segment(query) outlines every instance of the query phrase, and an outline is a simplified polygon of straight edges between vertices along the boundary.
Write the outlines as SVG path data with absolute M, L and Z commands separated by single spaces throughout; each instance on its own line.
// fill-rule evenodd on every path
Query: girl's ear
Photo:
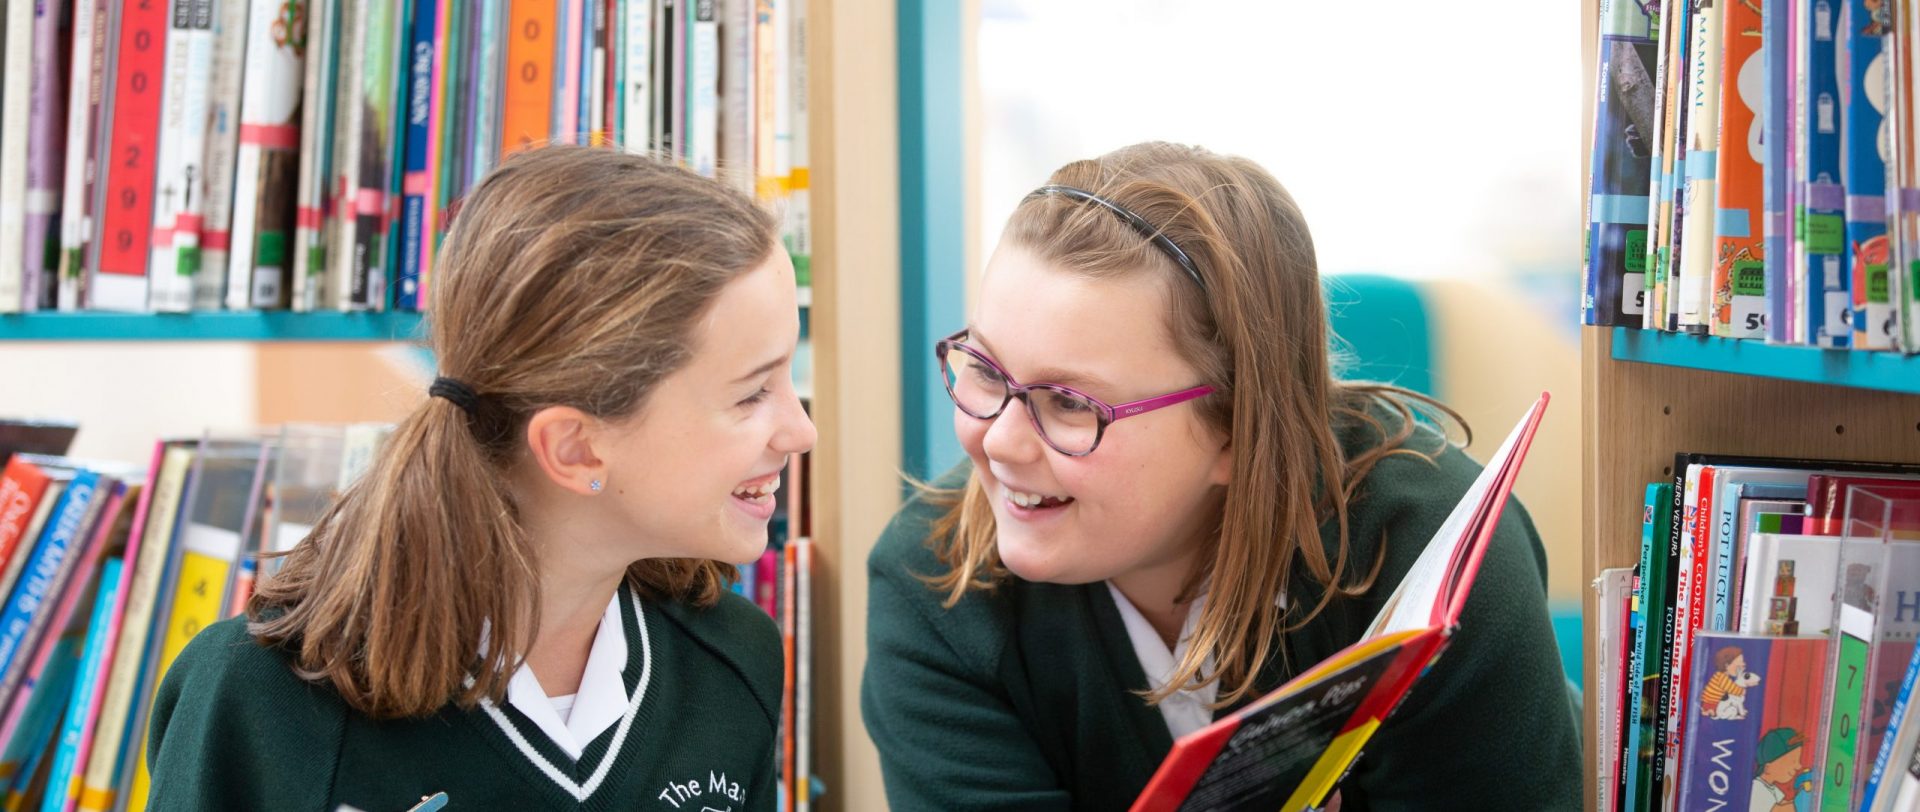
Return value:
M 1215 485 L 1224 487 L 1231 484 L 1233 469 L 1233 447 L 1230 439 L 1223 442 L 1217 453 L 1210 470 L 1210 482 Z
M 584 495 L 595 493 L 591 483 L 605 480 L 606 464 L 594 450 L 594 444 L 603 432 L 603 423 L 573 407 L 555 406 L 539 410 L 529 420 L 526 431 L 526 440 L 529 456 L 546 477 L 561 488 Z

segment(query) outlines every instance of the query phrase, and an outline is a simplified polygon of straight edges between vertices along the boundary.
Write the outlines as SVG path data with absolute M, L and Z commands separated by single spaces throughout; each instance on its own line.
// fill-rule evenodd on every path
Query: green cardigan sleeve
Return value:
M 325 812 L 344 724 L 344 706 L 330 690 L 299 680 L 279 654 L 254 642 L 246 632 L 245 618 L 235 618 L 209 626 L 194 638 L 173 663 L 156 694 L 149 727 L 148 759 L 152 777 L 150 810 L 318 810 Z
M 1018 714 L 996 667 L 1002 652 L 986 650 L 1004 637 L 988 634 L 955 639 L 948 631 L 955 628 L 990 629 L 1002 626 L 988 600 L 969 599 L 950 609 L 942 605 L 942 596 L 914 575 L 939 571 L 937 560 L 924 545 L 936 509 L 918 498 L 901 509 L 869 557 L 868 652 L 861 687 L 861 705 L 864 723 L 880 754 L 887 798 L 893 812 L 992 810 L 1070 810 L 1074 802 Z M 944 484 L 964 481 L 949 473 Z
M 1545 607 L 1545 552 L 1533 524 L 1516 499 L 1505 508 L 1449 647 L 1370 742 L 1342 789 L 1369 810 L 1549 810 L 1580 808 L 1581 758 L 1576 712 Z M 1392 548 L 1375 601 L 1385 597 L 1453 505 L 1449 499 L 1432 497 L 1411 503 L 1386 524 Z M 1465 456 L 1451 451 L 1425 484 L 1450 492 L 1469 479 Z M 1373 614 L 1367 611 L 1354 619 L 1364 622 Z

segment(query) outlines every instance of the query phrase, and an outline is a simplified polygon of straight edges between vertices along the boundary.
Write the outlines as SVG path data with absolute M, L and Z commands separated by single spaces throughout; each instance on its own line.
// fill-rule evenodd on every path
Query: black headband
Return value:
M 1057 195 L 1067 198 L 1096 204 L 1115 214 L 1141 235 L 1145 237 L 1183 269 L 1205 294 L 1207 287 L 1190 257 L 1172 240 L 1145 219 L 1120 205 L 1086 190 L 1064 185 L 1047 185 L 1039 188 L 1028 195 L 1029 199 L 1042 196 Z
M 436 377 L 428 391 L 430 396 L 443 398 L 453 403 L 471 416 L 476 416 L 479 405 L 479 395 L 464 383 L 456 379 L 444 377 Z

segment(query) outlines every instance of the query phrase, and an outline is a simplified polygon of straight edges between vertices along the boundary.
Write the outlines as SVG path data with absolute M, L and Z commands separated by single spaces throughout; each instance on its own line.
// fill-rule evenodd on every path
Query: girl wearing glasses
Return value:
M 893 810 L 1124 809 L 1139 794 L 1173 743 L 1357 640 L 1476 475 L 1479 467 L 1414 414 L 1457 425 L 1458 415 L 1405 389 L 1337 381 L 1329 364 L 1327 323 L 1311 239 L 1293 200 L 1267 172 L 1249 161 L 1157 142 L 1066 165 L 1017 208 L 989 265 L 968 327 L 938 345 L 966 461 L 902 509 L 870 555 L 869 652 L 862 688 L 862 715 L 880 754 Z M 1580 781 L 1576 717 L 1545 610 L 1545 554 L 1526 512 L 1513 505 L 1504 514 L 1451 647 L 1372 742 L 1339 792 L 1342 810 L 1578 808 Z
M 244 617 L 218 623 L 197 634 L 169 670 L 154 702 L 149 748 L 154 810 L 531 809 L 774 810 L 774 746 L 783 660 L 772 620 L 726 588 L 734 566 L 762 554 L 782 465 L 816 437 L 791 385 L 789 364 L 798 338 L 794 272 L 769 213 L 724 185 L 647 157 L 601 148 L 549 147 L 513 156 L 469 194 L 434 268 L 431 343 L 444 376 L 386 443 L 380 458 L 261 585 Z

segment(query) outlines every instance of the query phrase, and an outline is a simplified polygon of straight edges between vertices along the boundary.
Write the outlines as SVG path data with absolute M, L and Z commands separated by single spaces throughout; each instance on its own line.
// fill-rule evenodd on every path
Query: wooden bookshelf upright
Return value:
M 1585 327 L 1582 334 L 1583 581 L 1590 583 L 1602 569 L 1633 566 L 1638 563 L 1645 484 L 1670 479 L 1676 451 L 1920 462 L 1920 357 L 1770 346 L 1759 343 L 1647 333 L 1626 329 Z M 1594 113 L 1593 84 L 1599 0 L 1581 0 L 1583 69 L 1579 91 L 1586 107 L 1581 124 L 1583 199 Z M 1596 805 L 1596 705 L 1589 696 L 1585 703 L 1585 809 Z M 1594 638 L 1595 594 L 1583 590 L 1585 685 L 1594 686 L 1600 656 Z

